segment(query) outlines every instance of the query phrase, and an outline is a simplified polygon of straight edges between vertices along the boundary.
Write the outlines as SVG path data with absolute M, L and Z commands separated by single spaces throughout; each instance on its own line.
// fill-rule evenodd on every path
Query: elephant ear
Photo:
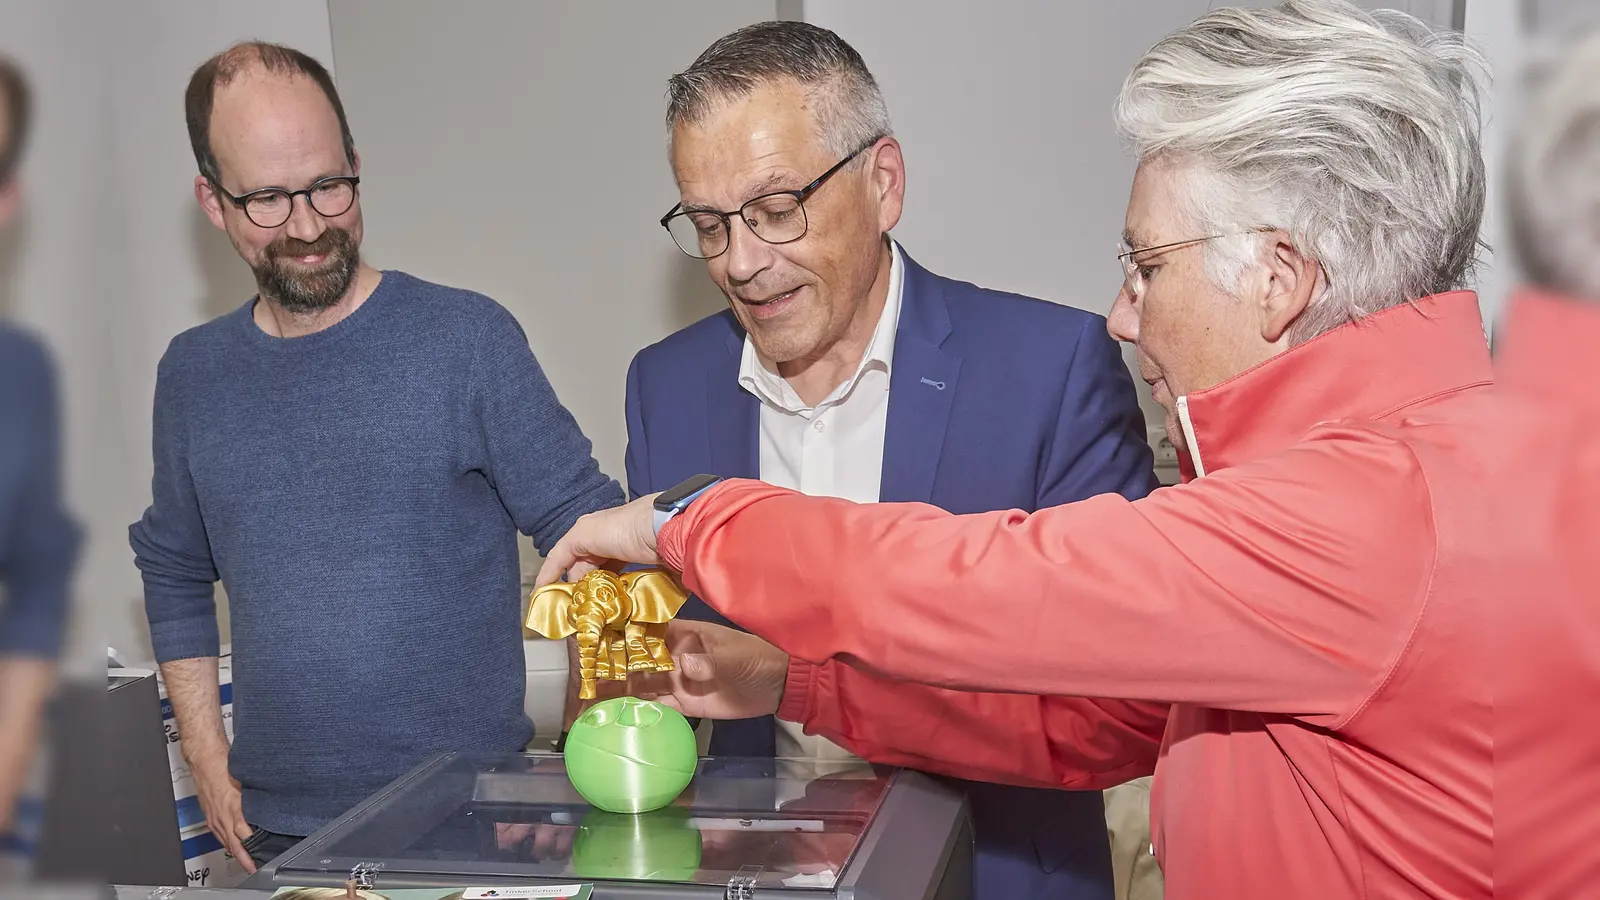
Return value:
M 575 585 L 568 583 L 553 583 L 533 592 L 524 626 L 547 639 L 563 639 L 576 631 L 571 612 Z
M 664 623 L 670 621 L 686 602 L 688 594 L 666 571 L 659 569 L 646 569 L 625 574 L 621 577 L 632 603 L 631 621 L 645 623 Z

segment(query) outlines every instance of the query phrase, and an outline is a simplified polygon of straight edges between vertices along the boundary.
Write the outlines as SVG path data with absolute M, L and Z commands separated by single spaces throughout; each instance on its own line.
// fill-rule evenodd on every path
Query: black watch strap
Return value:
M 658 494 L 654 502 L 654 508 L 661 512 L 673 512 L 685 506 L 687 501 L 723 479 L 719 476 L 707 474 L 697 474 Z

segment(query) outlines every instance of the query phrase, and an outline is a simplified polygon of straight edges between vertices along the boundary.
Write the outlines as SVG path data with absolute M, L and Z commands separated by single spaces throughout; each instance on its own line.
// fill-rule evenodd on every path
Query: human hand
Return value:
M 774 714 L 781 704 L 790 657 L 761 638 L 713 623 L 676 619 L 667 624 L 666 642 L 676 664 L 673 671 L 635 675 L 628 681 L 629 693 L 645 699 L 654 699 L 676 709 L 687 718 L 735 719 Z
M 221 749 L 197 753 L 189 761 L 198 796 L 209 830 L 218 838 L 224 848 L 247 873 L 255 874 L 256 868 L 253 860 L 243 846 L 243 841 L 251 835 L 253 830 L 242 814 L 241 784 L 230 775 L 227 766 L 228 751 L 225 744 Z
M 570 858 L 576 827 L 567 825 L 511 823 L 494 823 L 497 848 L 511 854 L 517 862 L 549 862 L 565 860 Z
M 620 507 L 595 512 L 583 515 L 546 555 L 535 581 L 536 589 L 561 580 L 575 581 L 594 569 L 632 563 L 659 564 L 654 527 L 654 501 L 657 495 L 652 493 Z

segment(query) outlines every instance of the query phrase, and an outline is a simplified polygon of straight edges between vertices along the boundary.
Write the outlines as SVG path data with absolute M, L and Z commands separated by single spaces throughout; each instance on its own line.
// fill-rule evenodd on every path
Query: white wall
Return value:
M 1488 175 L 1487 201 L 1481 237 L 1490 247 L 1483 255 L 1478 276 L 1479 303 L 1491 331 L 1520 276 L 1511 250 L 1507 219 L 1502 208 L 1506 198 L 1501 186 L 1507 140 L 1519 113 L 1518 69 L 1522 63 L 1523 36 L 1521 30 L 1519 0 L 1467 0 L 1464 32 L 1487 55 L 1494 77 L 1485 108 L 1483 148 Z
M 860 50 L 884 86 L 908 158 L 910 190 L 898 236 L 916 258 L 943 273 L 1104 313 L 1118 288 L 1114 250 L 1132 167 L 1110 128 L 1111 104 L 1125 71 L 1146 47 L 1211 6 L 1206 0 L 1059 3 L 1051 0 L 864 2 L 857 0 L 702 0 L 693 4 L 392 0 L 173 0 L 149 4 L 56 1 L 0 4 L 0 48 L 28 67 L 38 95 L 38 123 L 24 172 L 30 198 L 23 220 L 0 244 L 0 307 L 47 335 L 63 366 L 70 500 L 90 531 L 77 594 L 97 601 L 73 644 L 94 665 L 106 639 L 136 658 L 148 657 L 140 585 L 125 535 L 149 499 L 149 422 L 156 361 L 173 334 L 236 306 L 254 290 L 247 268 L 195 208 L 190 189 L 194 168 L 182 117 L 182 91 L 193 66 L 235 40 L 257 37 L 296 45 L 334 67 L 363 157 L 370 259 L 491 294 L 518 314 L 557 388 L 595 442 L 602 467 L 622 478 L 624 366 L 635 350 L 721 305 L 701 266 L 677 253 L 654 220 L 676 199 L 663 149 L 663 83 L 715 38 L 747 22 L 779 15 L 833 27 Z M 1501 70 L 1491 121 L 1490 153 L 1497 154 L 1517 0 L 1399 0 L 1389 3 L 1446 25 L 1461 14 Z M 1591 0 L 1528 0 L 1539 24 L 1555 28 L 1600 10 Z M 1485 306 L 1491 308 L 1513 277 L 1495 260 L 1484 277 Z M 1496 193 L 1491 200 L 1489 240 L 1501 245 Z
M 113 76 L 110 80 L 116 148 L 112 178 L 126 209 L 121 234 L 129 263 L 123 301 L 113 305 L 107 316 L 117 334 L 113 361 L 118 377 L 108 388 L 114 397 L 129 456 L 117 465 L 125 490 L 116 496 L 115 513 L 104 517 L 102 558 L 107 569 L 110 638 L 139 659 L 150 655 L 142 604 L 142 588 L 124 532 L 149 503 L 150 423 L 157 361 L 173 335 L 239 306 L 255 292 L 253 277 L 220 231 L 214 229 L 199 210 L 191 192 L 196 166 L 188 141 L 183 112 L 183 92 L 194 69 L 209 56 L 240 40 L 261 39 L 294 45 L 331 67 L 332 54 L 325 0 L 276 0 L 271 5 L 245 0 L 166 0 L 158 4 L 114 4 L 109 7 Z M 219 593 L 219 611 L 226 641 L 226 598 Z
M 1153 42 L 1206 9 L 1203 0 L 1140 0 L 1137 16 L 1122 2 L 1061 3 L 1050 0 L 932 0 L 917 5 L 914 38 L 906 6 L 850 0 L 804 0 L 803 19 L 834 30 L 859 51 L 883 89 L 908 168 L 906 211 L 894 234 L 911 256 L 940 274 L 1059 302 L 1103 314 L 1110 309 L 1122 280 L 1116 255 L 1133 165 L 1110 126 L 1113 100 L 1129 68 Z M 1140 382 L 1150 424 L 1162 422 Z
M 476 290 L 495 298 L 518 317 L 559 395 L 595 444 L 604 471 L 624 481 L 624 386 L 627 364 L 637 350 L 723 306 L 701 263 L 680 254 L 657 221 L 678 199 L 665 154 L 665 84 L 718 36 L 774 14 L 772 2 L 705 0 L 691 4 L 644 4 L 622 0 L 537 4 L 500 0 L 451 5 L 424 0 L 335 0 L 330 4 L 339 84 L 362 163 L 366 258 L 380 267 L 401 268 L 426 279 Z
M 1592 29 L 1600 26 L 1600 3 L 1591 0 L 1509 0 L 1522 8 L 1520 19 L 1531 37 L 1554 37 L 1569 36 L 1580 29 Z
M 1135 61 L 1156 41 L 1217 5 L 1270 6 L 1276 1 L 1139 0 L 1062 3 L 1057 0 L 925 0 L 914 5 L 853 0 L 799 0 L 798 17 L 836 31 L 860 52 L 882 87 L 908 163 L 907 211 L 895 233 L 913 257 L 940 273 L 1105 314 L 1120 288 L 1121 270 L 1115 259 L 1134 165 L 1113 131 L 1111 115 L 1118 88 Z M 1455 8 L 1452 0 L 1368 1 L 1364 7 L 1398 7 L 1448 27 Z M 1148 423 L 1159 430 L 1163 418 L 1139 381 Z
M 1512 251 L 1508 220 L 1502 208 L 1506 199 L 1499 176 L 1504 166 L 1509 142 L 1525 107 L 1523 69 L 1530 61 L 1530 47 L 1543 47 L 1545 52 L 1587 29 L 1600 28 L 1600 3 L 1595 0 L 1467 0 L 1465 31 L 1489 57 L 1495 77 L 1485 130 L 1485 154 L 1490 173 L 1488 210 L 1482 237 L 1494 248 L 1480 276 L 1480 302 L 1487 318 L 1498 321 L 1522 276 Z
M 107 459 L 100 449 L 115 436 L 114 412 L 102 392 L 107 379 L 103 366 L 111 340 L 102 318 L 106 298 L 117 289 L 118 257 L 107 253 L 121 227 L 117 205 L 104 203 L 111 141 L 105 80 L 97 61 L 101 47 L 93 27 L 94 3 L 78 0 L 51 4 L 0 4 L 0 50 L 26 70 L 34 94 L 35 121 L 23 167 L 24 208 L 18 220 L 0 240 L 0 309 L 45 338 L 55 356 L 62 394 L 67 498 L 77 516 L 96 526 L 125 479 L 101 466 Z M 77 597 L 93 597 L 112 584 L 104 529 L 92 529 L 88 561 L 77 580 Z M 98 639 L 93 617 L 80 611 L 67 647 L 69 671 L 92 671 Z
M 109 3 L 103 30 L 111 52 L 107 58 L 115 146 L 110 178 L 124 210 L 117 241 L 127 257 L 127 274 L 114 302 L 107 304 L 106 321 L 116 334 L 111 359 L 115 379 L 105 384 L 126 449 L 112 465 L 122 490 L 109 492 L 97 517 L 97 569 L 104 568 L 105 591 L 95 593 L 112 605 L 107 620 L 113 642 L 141 659 L 150 655 L 142 604 L 142 588 L 125 532 L 149 503 L 151 413 L 157 361 L 174 335 L 243 304 L 256 291 L 252 275 L 225 238 L 201 213 L 191 191 L 196 164 L 187 138 L 182 96 L 193 70 L 207 58 L 241 39 L 260 39 L 293 45 L 332 68 L 332 51 L 326 0 L 166 0 L 152 4 Z M 226 641 L 226 601 L 219 594 L 219 608 Z
M 169 0 L 148 4 L 55 0 L 49 3 L 0 3 L 0 48 L 27 68 L 37 96 L 38 122 L 23 174 L 28 207 L 15 233 L 6 236 L 0 305 L 48 338 L 62 370 L 69 502 L 89 534 L 76 586 L 80 609 L 73 639 L 74 668 L 97 672 L 107 641 L 137 662 L 150 659 L 140 580 L 125 533 L 149 502 L 151 410 L 156 364 L 172 335 L 245 301 L 255 288 L 247 268 L 196 210 L 190 189 L 195 167 L 185 131 L 182 96 L 189 74 L 202 60 L 236 40 L 254 37 L 286 41 L 328 62 L 332 53 L 325 0 Z

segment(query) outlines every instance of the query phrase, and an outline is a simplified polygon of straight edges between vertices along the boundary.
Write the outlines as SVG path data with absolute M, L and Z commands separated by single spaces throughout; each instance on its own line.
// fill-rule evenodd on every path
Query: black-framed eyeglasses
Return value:
M 288 221 L 292 214 L 294 197 L 304 195 L 312 209 L 324 218 L 334 218 L 344 214 L 353 206 L 360 180 L 358 176 L 330 176 L 318 180 L 308 187 L 297 192 L 276 188 L 267 188 L 249 192 L 241 196 L 235 196 L 213 180 L 215 189 L 244 212 L 253 223 L 262 228 L 276 228 Z
M 674 206 L 660 221 L 683 253 L 698 259 L 711 259 L 727 251 L 730 244 L 731 219 L 738 217 L 758 237 L 770 244 L 783 244 L 799 240 L 807 233 L 808 225 L 804 202 L 835 174 L 862 153 L 876 145 L 885 136 L 880 134 L 846 156 L 808 185 L 797 190 L 778 191 L 752 198 L 735 211 L 684 210 L 681 203 Z

